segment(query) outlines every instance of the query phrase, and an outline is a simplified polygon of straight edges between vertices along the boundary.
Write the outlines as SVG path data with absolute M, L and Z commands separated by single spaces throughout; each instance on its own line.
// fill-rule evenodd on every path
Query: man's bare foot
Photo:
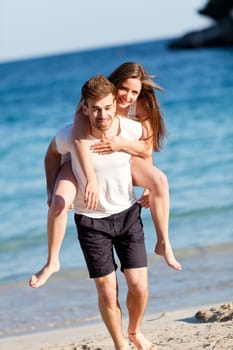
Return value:
M 182 268 L 181 264 L 177 261 L 174 255 L 170 242 L 167 242 L 166 244 L 159 241 L 158 241 L 155 247 L 155 253 L 159 255 L 163 256 L 168 265 L 176 270 L 181 270 Z
M 141 332 L 138 332 L 134 333 L 129 333 L 129 340 L 135 345 L 138 350 L 158 350 L 157 346 L 156 345 L 151 343 Z
M 39 271 L 36 274 L 32 275 L 29 281 L 29 286 L 31 286 L 33 288 L 37 288 L 45 284 L 49 277 L 54 273 L 59 271 L 60 267 L 59 263 L 55 264 L 47 264 Z
M 116 350 L 129 350 L 130 349 L 129 346 L 128 342 L 126 341 L 124 345 L 118 346 L 115 347 Z

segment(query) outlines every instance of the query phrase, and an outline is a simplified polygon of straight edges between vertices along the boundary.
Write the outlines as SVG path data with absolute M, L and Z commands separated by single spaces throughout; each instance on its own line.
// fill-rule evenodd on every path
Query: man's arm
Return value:
M 55 137 L 51 142 L 48 148 L 46 153 L 44 162 L 45 168 L 46 182 L 47 186 L 48 202 L 51 200 L 55 185 L 58 173 L 60 169 L 61 165 L 61 154 L 58 152 L 56 144 Z
M 90 128 L 88 119 L 83 113 L 81 107 L 78 107 L 77 111 L 76 112 L 72 129 L 72 140 L 74 144 L 74 148 L 77 156 L 80 161 L 83 171 L 87 179 L 87 181 L 91 181 L 92 179 L 96 177 L 92 162 L 90 153 L 89 144 L 87 140 L 90 134 Z
M 93 166 L 89 146 L 89 144 L 87 140 L 90 134 L 90 128 L 88 119 L 84 115 L 82 111 L 82 104 L 80 103 L 78 107 L 76 112 L 72 129 L 72 139 L 74 146 L 75 151 L 77 156 L 80 161 L 83 171 L 87 180 L 87 184 L 85 189 L 84 200 L 88 209 L 96 209 L 98 202 L 98 185 L 96 175 Z

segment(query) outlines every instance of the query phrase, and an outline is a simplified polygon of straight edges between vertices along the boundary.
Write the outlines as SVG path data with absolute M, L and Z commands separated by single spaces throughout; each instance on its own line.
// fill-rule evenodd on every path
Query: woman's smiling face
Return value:
M 117 88 L 116 101 L 117 99 L 117 106 L 121 109 L 127 108 L 134 103 L 137 99 L 141 91 L 142 85 L 140 80 L 135 78 L 131 78 L 124 80 Z

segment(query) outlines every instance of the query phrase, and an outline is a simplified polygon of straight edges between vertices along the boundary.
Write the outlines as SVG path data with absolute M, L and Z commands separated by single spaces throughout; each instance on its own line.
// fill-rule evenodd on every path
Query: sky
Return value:
M 104 0 L 19 0 L 0 0 L 0 62 L 41 56 L 101 47 L 113 46 L 127 43 L 177 37 L 189 31 L 204 28 L 211 23 L 209 19 L 198 14 L 198 10 L 206 5 L 207 0 L 118 0 L 114 1 Z

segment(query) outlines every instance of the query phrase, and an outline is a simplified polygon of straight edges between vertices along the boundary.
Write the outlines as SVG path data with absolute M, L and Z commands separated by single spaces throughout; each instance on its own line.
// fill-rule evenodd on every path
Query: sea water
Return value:
M 47 255 L 46 226 L 47 209 L 44 170 L 44 156 L 49 143 L 59 128 L 72 121 L 82 85 L 88 78 L 98 73 L 108 74 L 124 61 L 134 61 L 143 65 L 149 73 L 156 76 L 156 82 L 164 88 L 164 92 L 158 95 L 168 134 L 163 150 L 159 153 L 154 153 L 154 162 L 168 177 L 171 200 L 170 223 L 170 239 L 183 268 L 182 273 L 172 270 L 159 258 L 153 256 L 156 237 L 149 210 L 143 209 L 142 214 L 150 266 L 151 309 L 155 312 L 190 305 L 190 299 L 195 304 L 213 300 L 218 301 L 232 298 L 233 246 L 233 66 L 233 48 L 211 48 L 173 51 L 167 48 L 168 39 L 78 52 L 63 55 L 11 62 L 0 64 L 0 165 L 1 169 L 0 180 L 0 285 L 1 311 L 0 329 L 3 335 L 44 328 L 78 324 L 84 320 L 94 320 L 99 317 L 96 302 L 96 295 L 92 281 L 88 279 L 84 261 L 79 247 L 72 211 L 69 215 L 66 235 L 61 252 L 61 271 L 50 279 L 46 285 L 36 290 L 27 287 L 29 276 L 44 265 Z M 142 189 L 136 188 L 136 192 L 139 197 Z

